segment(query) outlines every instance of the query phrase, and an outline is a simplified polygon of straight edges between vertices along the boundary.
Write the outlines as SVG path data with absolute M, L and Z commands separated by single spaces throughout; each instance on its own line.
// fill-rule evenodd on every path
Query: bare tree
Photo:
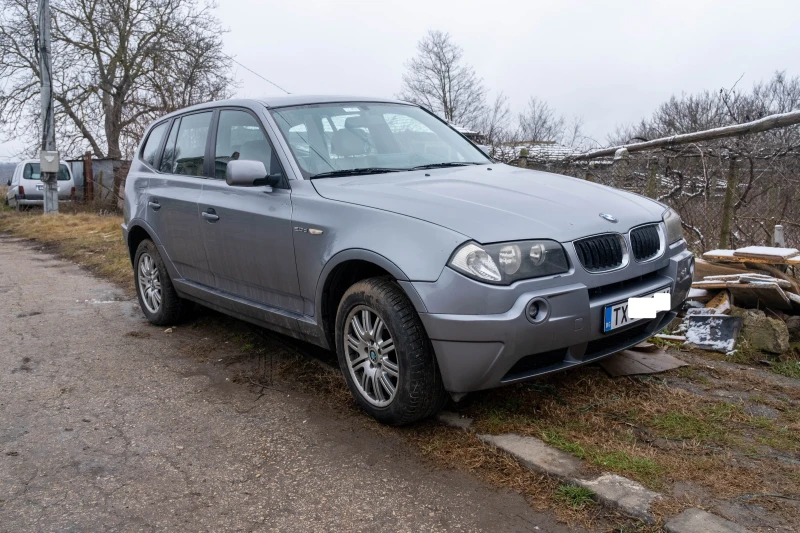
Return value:
M 523 136 L 525 141 L 538 142 L 560 142 L 564 136 L 565 132 L 566 122 L 563 116 L 558 114 L 544 101 L 532 96 L 529 100 L 527 108 L 524 112 L 519 114 L 519 127 Z
M 481 80 L 471 66 L 463 63 L 463 49 L 453 42 L 450 34 L 436 30 L 430 30 L 427 35 L 420 40 L 417 46 L 417 55 L 406 64 L 407 71 L 403 76 L 403 86 L 398 98 L 418 104 L 438 114 L 447 121 L 475 129 L 485 110 L 486 91 Z
M 473 125 L 473 127 L 485 137 L 488 144 L 493 145 L 503 142 L 508 142 L 511 134 L 510 127 L 511 113 L 509 105 L 509 99 L 503 92 L 499 92 L 496 96 L 491 105 L 485 106 Z
M 61 151 L 75 154 L 83 152 L 88 145 L 98 157 L 118 158 L 131 155 L 146 124 L 158 116 L 185 106 L 226 96 L 232 83 L 228 58 L 222 51 L 221 26 L 211 12 L 214 6 L 207 3 L 198 5 L 194 0 L 53 0 L 53 63 L 57 129 Z M 5 81 L 0 87 L 0 126 L 7 137 L 30 138 L 32 146 L 38 130 L 37 120 L 39 75 L 35 0 L 0 0 L 0 77 Z

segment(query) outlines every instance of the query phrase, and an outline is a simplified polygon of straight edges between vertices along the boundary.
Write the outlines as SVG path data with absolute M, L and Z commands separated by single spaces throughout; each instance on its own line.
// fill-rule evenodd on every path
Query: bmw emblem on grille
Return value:
M 604 219 L 612 223 L 617 223 L 618 219 L 612 215 L 610 214 L 604 213 L 600 213 L 599 216 Z

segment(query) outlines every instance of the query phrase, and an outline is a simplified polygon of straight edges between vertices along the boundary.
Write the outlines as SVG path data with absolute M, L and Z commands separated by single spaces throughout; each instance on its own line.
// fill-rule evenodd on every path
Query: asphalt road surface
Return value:
M 422 462 L 397 438 L 371 430 L 357 416 L 337 414 L 306 393 L 268 389 L 258 401 L 252 388 L 229 381 L 230 366 L 204 363 L 180 349 L 188 343 L 208 340 L 202 328 L 180 328 L 172 335 L 146 323 L 135 302 L 117 287 L 24 242 L 0 234 L 0 532 L 47 531 L 568 531 L 549 514 L 536 513 L 518 494 L 497 491 L 464 473 L 436 469 Z

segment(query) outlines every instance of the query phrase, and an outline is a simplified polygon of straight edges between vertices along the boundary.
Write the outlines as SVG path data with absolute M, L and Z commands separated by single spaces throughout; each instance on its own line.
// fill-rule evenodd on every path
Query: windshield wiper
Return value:
M 474 162 L 443 162 L 441 163 L 435 163 L 423 165 L 416 166 L 409 169 L 410 170 L 431 169 L 438 168 L 451 167 L 462 166 L 479 165 L 484 163 Z
M 313 175 L 311 179 L 330 177 L 336 177 L 369 174 L 374 174 L 405 171 L 406 169 L 379 167 L 364 168 L 346 169 L 324 172 Z

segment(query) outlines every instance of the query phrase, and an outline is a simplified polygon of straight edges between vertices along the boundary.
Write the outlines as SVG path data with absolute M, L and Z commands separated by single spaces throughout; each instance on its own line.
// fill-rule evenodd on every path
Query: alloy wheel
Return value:
M 349 314 L 345 323 L 345 351 L 346 359 L 351 376 L 359 392 L 369 403 L 378 407 L 384 407 L 390 404 L 396 395 L 400 376 L 400 369 L 393 339 L 384 321 L 374 310 L 367 306 L 361 305 L 354 308 Z
M 152 257 L 149 253 L 142 253 L 139 258 L 138 271 L 138 284 L 143 303 L 149 312 L 156 314 L 160 310 L 162 301 L 162 294 L 160 277 L 158 269 Z

